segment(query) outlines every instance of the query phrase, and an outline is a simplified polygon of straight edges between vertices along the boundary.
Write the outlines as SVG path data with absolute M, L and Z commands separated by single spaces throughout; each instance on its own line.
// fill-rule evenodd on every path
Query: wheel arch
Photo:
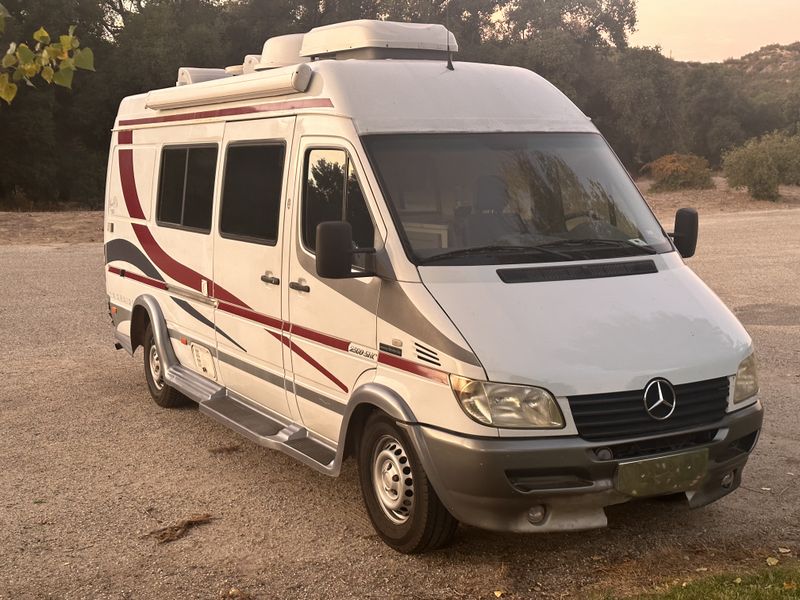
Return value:
M 144 346 L 144 338 L 148 325 L 152 326 L 154 342 L 164 363 L 164 368 L 167 369 L 178 362 L 171 344 L 165 318 L 158 302 L 153 296 L 146 294 L 138 297 L 133 304 L 131 322 L 131 345 L 134 352 L 140 346 Z
M 397 421 L 403 423 L 415 423 L 416 419 L 410 408 L 403 398 L 393 390 L 385 385 L 374 383 L 366 383 L 355 389 L 348 403 L 342 422 L 339 438 L 340 442 L 337 454 L 336 467 L 337 475 L 344 460 L 355 453 L 360 434 L 369 415 L 376 411 L 382 412 Z
M 134 354 L 137 348 L 144 345 L 145 332 L 151 321 L 149 311 L 142 305 L 134 305 L 131 315 L 130 333 L 131 353 Z

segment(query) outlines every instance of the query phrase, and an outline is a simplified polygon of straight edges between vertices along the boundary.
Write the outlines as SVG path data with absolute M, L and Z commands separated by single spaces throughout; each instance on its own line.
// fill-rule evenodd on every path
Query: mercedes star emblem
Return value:
M 664 379 L 655 379 L 646 386 L 644 393 L 644 405 L 647 412 L 653 419 L 661 421 L 668 419 L 674 413 L 676 406 L 676 396 L 674 388 L 669 382 Z

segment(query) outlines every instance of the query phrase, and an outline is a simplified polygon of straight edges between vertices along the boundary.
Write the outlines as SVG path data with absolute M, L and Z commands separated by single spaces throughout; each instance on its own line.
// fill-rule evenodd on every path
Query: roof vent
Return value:
M 446 59 L 448 50 L 454 53 L 459 49 L 454 35 L 444 25 L 430 24 L 404 23 L 374 20 L 356 20 L 315 28 L 304 35 L 299 55 L 314 59 L 330 58 L 343 59 L 353 58 L 362 59 L 394 58 L 399 59 Z
M 271 38 L 266 41 L 263 48 L 259 64 L 254 66 L 256 70 L 262 70 L 294 65 L 301 63 L 308 62 L 309 59 L 300 56 L 300 50 L 304 38 L 304 34 L 291 34 Z
M 232 76 L 225 69 L 203 68 L 181 67 L 178 72 L 178 78 L 176 84 L 178 86 L 190 85 L 207 81 L 225 78 Z

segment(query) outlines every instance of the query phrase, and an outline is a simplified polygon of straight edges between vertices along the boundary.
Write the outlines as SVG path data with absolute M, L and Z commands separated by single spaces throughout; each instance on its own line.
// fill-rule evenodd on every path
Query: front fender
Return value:
M 342 420 L 339 436 L 339 442 L 333 468 L 330 474 L 334 477 L 338 475 L 345 457 L 349 441 L 348 436 L 353 434 L 352 427 L 361 425 L 360 417 L 363 413 L 364 408 L 369 407 L 379 410 L 401 423 L 416 423 L 416 418 L 404 399 L 392 389 L 380 384 L 370 382 L 359 386 L 353 391 L 346 408 Z

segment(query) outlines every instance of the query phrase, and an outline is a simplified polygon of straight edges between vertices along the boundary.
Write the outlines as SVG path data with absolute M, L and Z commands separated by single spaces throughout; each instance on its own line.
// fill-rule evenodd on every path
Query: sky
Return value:
M 663 54 L 677 59 L 706 62 L 722 61 L 728 58 L 736 58 L 770 44 L 778 43 L 785 44 L 800 41 L 800 0 L 637 0 L 638 30 L 630 38 L 631 46 L 661 46 Z

